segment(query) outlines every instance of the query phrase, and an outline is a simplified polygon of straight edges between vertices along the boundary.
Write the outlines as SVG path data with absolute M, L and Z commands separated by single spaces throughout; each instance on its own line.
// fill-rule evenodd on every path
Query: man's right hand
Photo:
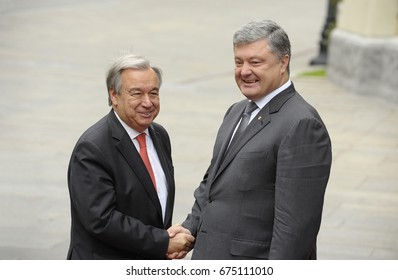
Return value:
M 189 230 L 185 228 L 178 224 L 176 224 L 167 230 L 169 234 L 170 239 L 167 254 L 167 259 L 180 259 L 184 258 L 187 254 L 192 249 L 194 245 L 195 239 L 191 234 Z

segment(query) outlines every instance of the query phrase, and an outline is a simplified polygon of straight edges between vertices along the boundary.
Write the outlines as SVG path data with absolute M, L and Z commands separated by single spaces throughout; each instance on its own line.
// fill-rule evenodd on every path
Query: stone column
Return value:
M 398 0 L 342 0 L 338 6 L 337 19 L 337 25 L 331 34 L 328 56 L 327 72 L 330 80 L 347 88 L 350 90 L 359 94 L 378 95 L 398 103 Z

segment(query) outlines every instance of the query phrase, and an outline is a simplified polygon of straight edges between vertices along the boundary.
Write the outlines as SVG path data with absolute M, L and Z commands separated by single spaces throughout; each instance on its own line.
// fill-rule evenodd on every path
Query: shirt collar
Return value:
M 137 131 L 126 124 L 118 115 L 114 109 L 113 111 L 117 118 L 124 128 L 128 134 L 129 136 L 132 140 L 136 138 L 137 136 L 141 134 L 140 132 Z M 144 133 L 147 135 L 149 135 L 148 130 L 148 128 L 141 132 Z
M 292 84 L 291 80 L 289 79 L 288 81 L 281 86 L 265 96 L 261 99 L 257 101 L 256 102 L 256 103 L 260 110 L 261 109 L 271 100 L 277 95 L 287 88 Z

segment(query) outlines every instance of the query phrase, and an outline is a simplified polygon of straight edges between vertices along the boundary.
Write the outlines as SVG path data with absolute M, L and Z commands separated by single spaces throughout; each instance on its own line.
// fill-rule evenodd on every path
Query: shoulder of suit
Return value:
M 150 132 L 151 134 L 151 132 L 155 134 L 160 136 L 163 140 L 167 140 L 168 142 L 170 141 L 168 132 L 167 131 L 163 126 L 157 123 L 153 122 L 150 126 L 149 128 Z
M 154 131 L 158 132 L 162 132 L 167 133 L 166 129 L 161 125 L 157 123 L 153 122 L 151 125 L 151 126 L 154 130 Z
M 81 138 L 95 138 L 97 134 L 102 133 L 103 133 L 103 131 L 108 129 L 108 123 L 107 116 L 105 116 L 92 125 L 83 133 Z
M 278 94 L 273 98 L 269 101 L 270 114 L 271 113 L 278 112 L 283 105 L 294 96 L 297 95 L 298 95 L 298 93 L 295 89 L 293 83 L 290 86 Z
M 244 109 L 246 105 L 247 101 L 247 99 L 244 99 L 242 100 L 232 104 L 228 109 L 225 114 L 224 118 L 230 113 L 236 111 L 234 110 L 240 111 Z

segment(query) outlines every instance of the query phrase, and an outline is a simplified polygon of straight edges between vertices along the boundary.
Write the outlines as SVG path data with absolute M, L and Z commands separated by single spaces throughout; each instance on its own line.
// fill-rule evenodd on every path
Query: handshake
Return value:
M 167 229 L 170 239 L 168 248 L 167 253 L 167 259 L 181 259 L 185 257 L 189 251 L 193 249 L 195 240 L 190 231 L 179 224 L 177 224 Z

